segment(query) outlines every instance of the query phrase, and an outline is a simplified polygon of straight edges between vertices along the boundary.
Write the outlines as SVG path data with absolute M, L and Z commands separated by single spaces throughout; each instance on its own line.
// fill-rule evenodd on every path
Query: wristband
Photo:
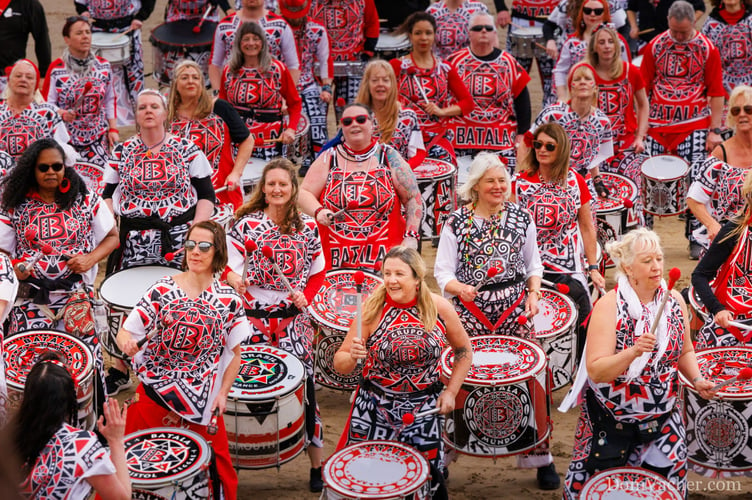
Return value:
M 314 219 L 317 219 L 320 212 L 326 208 L 322 206 L 324 205 L 321 205 L 315 210 L 314 215 Z
M 115 132 L 113 133 L 118 133 L 119 135 L 119 130 L 116 128 L 109 128 L 109 132 L 111 133 Z
M 231 268 L 228 266 L 226 266 L 222 273 L 220 277 L 220 281 L 226 281 L 230 271 L 231 271 Z
M 542 293 L 540 290 L 534 289 L 526 288 L 526 292 L 529 294 L 536 294 L 538 300 L 540 300 L 542 297 Z
M 594 264 L 590 264 L 592 265 L 588 265 L 588 272 L 595 271 L 599 270 L 599 266 Z
M 416 231 L 405 231 L 404 236 L 404 238 L 412 238 L 416 240 L 420 240 L 420 236 L 418 232 Z
M 321 91 L 330 93 L 332 92 L 332 88 L 330 84 L 325 84 L 321 86 Z

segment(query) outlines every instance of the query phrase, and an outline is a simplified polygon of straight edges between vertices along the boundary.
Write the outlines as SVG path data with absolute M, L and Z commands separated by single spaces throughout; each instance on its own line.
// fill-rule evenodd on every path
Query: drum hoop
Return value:
M 548 418 L 545 431 L 542 437 L 535 440 L 535 442 L 523 448 L 517 449 L 512 452 L 500 454 L 496 454 L 497 457 L 506 457 L 524 454 L 537 447 L 550 438 L 551 432 L 553 427 L 552 420 Z M 461 454 L 469 456 L 480 457 L 488 457 L 493 455 L 470 451 L 467 449 L 461 449 L 457 448 L 456 451 Z M 457 446 L 447 436 L 445 431 L 443 438 L 445 443 L 450 446 Z M 502 387 L 504 385 L 498 385 L 498 387 Z
M 241 361 L 244 353 L 260 351 L 262 348 L 268 353 L 278 358 L 288 369 L 288 376 L 284 379 L 276 383 L 275 386 L 284 386 L 274 392 L 264 392 L 264 398 L 252 398 L 244 396 L 232 396 L 235 389 L 235 383 L 228 394 L 228 398 L 235 402 L 247 402 L 260 403 L 274 400 L 284 398 L 298 391 L 304 383 L 306 378 L 304 365 L 295 355 L 284 350 L 270 345 L 248 345 L 241 348 Z M 295 384 L 287 386 L 288 382 L 295 382 Z M 288 359 L 282 359 L 282 355 L 284 355 Z
M 310 313 L 316 323 L 322 325 L 339 332 L 346 332 L 349 328 L 331 322 L 322 316 L 319 310 L 315 306 L 319 303 L 312 301 L 310 309 Z M 328 271 L 326 274 L 322 288 L 328 285 L 330 277 L 342 274 L 348 274 L 352 275 L 357 269 L 337 269 Z M 371 279 L 376 282 L 376 287 L 384 281 L 378 276 L 368 271 L 360 270 L 364 273 L 366 280 Z
M 46 329 L 33 329 L 24 331 L 7 338 L 3 342 L 3 350 L 5 354 L 5 366 L 7 374 L 8 362 L 7 354 L 9 345 L 16 344 L 15 340 L 17 340 L 42 333 L 63 338 L 70 341 L 77 345 L 86 358 L 84 368 L 80 372 L 71 374 L 76 378 L 77 383 L 81 384 L 91 377 L 94 371 L 94 356 L 92 351 L 84 342 L 72 335 L 61 331 Z M 26 378 L 21 383 L 15 379 L 7 378 L 6 381 L 7 385 L 17 390 L 23 391 L 25 386 Z
M 212 35 L 208 40 L 203 40 L 186 43 L 172 43 L 160 37 L 160 31 L 164 31 L 162 28 L 168 25 L 177 23 L 192 27 L 196 25 L 196 22 L 191 20 L 177 20 L 179 21 L 164 22 L 153 29 L 150 35 L 149 40 L 154 47 L 166 50 L 173 50 L 211 47 L 214 37 L 214 33 L 218 23 L 211 21 L 205 21 L 202 26 L 201 32 L 191 34 L 195 37 L 199 37 L 204 33 Z M 210 31 L 206 29 L 211 27 Z
M 732 347 L 716 347 L 704 349 L 697 352 L 698 363 L 702 359 L 703 355 L 711 353 L 729 352 L 738 356 L 743 352 L 747 352 L 747 360 L 752 362 L 752 347 L 744 346 L 736 346 Z M 725 400 L 749 400 L 752 396 L 752 392 L 727 392 L 723 387 L 716 393 L 719 397 Z M 679 378 L 680 384 L 685 389 L 695 394 L 699 394 L 694 387 L 694 384 L 689 381 L 680 371 Z M 702 367 L 701 372 L 702 375 Z
M 118 302 L 113 296 L 112 300 L 107 298 L 107 291 L 109 287 L 106 288 L 106 284 L 115 282 L 112 278 L 121 274 L 134 270 L 147 268 L 165 270 L 165 274 L 157 277 L 154 282 L 146 286 L 144 293 L 158 280 L 164 277 L 170 277 L 182 272 L 181 270 L 170 266 L 148 265 L 142 266 L 135 266 L 118 271 L 105 278 L 100 285 L 98 292 L 101 299 L 111 307 L 116 307 L 122 309 L 131 310 L 136 305 L 135 303 L 131 305 Z
M 422 163 L 415 168 L 414 173 L 418 182 L 426 181 L 443 180 L 447 178 L 453 178 L 457 169 L 454 165 L 445 161 L 431 158 L 426 158 Z M 444 168 L 448 168 L 448 172 L 435 176 L 422 176 L 423 173 L 432 173 L 429 171 L 420 170 L 424 164 L 431 164 L 438 165 Z
M 153 488 L 158 487 L 171 486 L 178 482 L 195 476 L 199 473 L 210 463 L 212 455 L 211 450 L 208 444 L 201 435 L 191 430 L 178 427 L 158 427 L 136 431 L 127 435 L 124 437 L 126 456 L 129 449 L 128 443 L 136 437 L 155 434 L 181 434 L 191 439 L 198 444 L 199 450 L 199 454 L 195 462 L 181 472 L 171 476 L 151 479 L 137 478 L 131 477 L 131 481 L 134 487 L 144 487 Z
M 633 203 L 637 200 L 638 192 L 637 185 L 630 179 L 623 175 L 607 172 L 601 172 L 601 176 L 607 179 L 610 177 L 618 179 L 622 184 L 626 184 L 631 190 L 631 195 L 629 198 Z M 596 198 L 594 201 L 594 210 L 597 215 L 606 215 L 619 213 L 627 210 L 622 201 L 615 206 L 605 209 L 598 209 L 597 205 L 600 199 Z
M 541 335 L 536 332 L 536 339 L 552 339 L 567 333 L 571 330 L 576 320 L 576 307 L 573 301 L 567 296 L 557 291 L 544 288 L 541 288 L 541 298 L 547 295 L 552 295 L 564 300 L 569 308 L 570 313 L 568 318 L 562 327 L 547 334 Z
M 664 477 L 652 471 L 638 467 L 617 467 L 598 472 L 588 479 L 580 493 L 585 498 L 588 493 L 588 489 L 592 488 L 591 484 L 596 485 L 601 481 L 620 472 L 635 474 L 640 474 L 652 482 L 650 484 L 659 484 L 664 486 L 664 492 L 672 494 L 676 500 L 680 500 L 683 498 L 680 493 L 671 482 Z
M 92 32 L 91 37 L 91 45 L 92 49 L 114 49 L 130 46 L 130 38 L 127 36 L 122 36 L 124 33 L 97 32 Z M 103 46 L 102 42 L 106 42 Z M 115 41 L 117 43 L 110 43 Z M 97 43 L 98 40 L 101 43 Z
M 380 447 L 392 446 L 410 454 L 423 468 L 411 483 L 420 482 L 413 486 L 409 486 L 409 490 L 374 493 L 364 492 L 357 492 L 357 499 L 383 499 L 385 493 L 389 493 L 391 499 L 396 495 L 404 496 L 414 493 L 426 485 L 429 479 L 429 465 L 426 459 L 417 450 L 412 447 L 400 442 L 392 440 L 379 440 L 377 441 L 364 441 L 350 445 L 336 452 L 329 457 L 323 467 L 322 471 L 325 476 L 325 486 L 342 495 L 352 495 L 353 492 L 342 488 L 339 483 L 330 484 L 326 479 L 336 479 L 335 475 L 331 471 L 336 463 L 340 462 L 344 456 L 351 454 L 354 449 L 361 448 L 365 448 L 370 445 L 376 444 Z
M 647 159 L 641 164 L 640 169 L 641 174 L 646 178 L 651 180 L 665 183 L 678 180 L 687 177 L 689 173 L 689 164 L 682 158 L 678 156 L 665 154 L 653 156 Z M 674 158 L 681 161 L 685 169 L 684 173 L 680 175 L 673 177 L 654 177 L 645 172 L 644 167 L 650 162 L 654 159 L 661 157 L 667 157 Z

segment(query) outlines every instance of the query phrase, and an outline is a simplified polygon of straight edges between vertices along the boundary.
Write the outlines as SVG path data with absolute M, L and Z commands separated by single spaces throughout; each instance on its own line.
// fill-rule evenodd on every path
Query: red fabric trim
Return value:
M 488 329 L 490 334 L 496 331 L 510 315 L 522 301 L 525 297 L 525 293 L 522 293 L 514 303 L 508 308 L 504 312 L 496 323 L 492 325 L 490 321 L 474 302 L 466 302 L 460 298 L 460 300 L 465 307 Z

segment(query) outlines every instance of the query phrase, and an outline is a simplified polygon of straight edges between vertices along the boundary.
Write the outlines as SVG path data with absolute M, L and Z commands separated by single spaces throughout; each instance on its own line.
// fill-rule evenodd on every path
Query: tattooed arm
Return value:
M 405 208 L 406 216 L 406 222 L 405 237 L 402 244 L 417 250 L 417 238 L 423 214 L 421 196 L 415 175 L 408 163 L 403 159 L 395 149 L 387 147 L 386 151 L 387 157 L 391 170 L 393 184 L 402 204 Z
M 450 379 L 438 400 L 437 405 L 440 409 L 440 413 L 447 414 L 454 409 L 456 396 L 472 364 L 472 349 L 470 340 L 453 306 L 444 298 L 436 294 L 432 294 L 440 318 L 445 324 L 447 338 L 454 352 L 454 362 Z

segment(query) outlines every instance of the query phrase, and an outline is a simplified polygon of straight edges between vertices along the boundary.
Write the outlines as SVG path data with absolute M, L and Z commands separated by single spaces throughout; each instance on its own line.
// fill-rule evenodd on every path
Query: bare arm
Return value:
M 208 68 L 208 72 L 211 86 L 212 90 L 218 91 L 220 87 L 222 68 L 211 63 Z
M 226 403 L 227 397 L 232 388 L 234 382 L 236 378 L 241 364 L 240 351 L 240 345 L 233 347 L 233 357 L 228 366 L 223 376 L 222 383 L 219 392 L 212 404 L 212 412 L 216 408 L 218 408 L 220 414 L 224 414 L 226 407 Z
M 393 184 L 402 204 L 405 208 L 406 214 L 406 232 L 414 233 L 418 233 L 420 226 L 420 222 L 423 216 L 421 195 L 417 183 L 415 175 L 408 163 L 393 149 L 389 147 L 388 152 L 388 160 L 391 168 Z
M 444 298 L 436 294 L 432 294 L 440 316 L 446 327 L 447 338 L 454 352 L 454 360 L 451 377 L 444 390 L 437 401 L 437 406 L 442 414 L 446 414 L 454 410 L 456 396 L 472 365 L 472 347 L 468 336 L 453 306 Z
M 115 474 L 101 475 L 92 476 L 86 479 L 103 500 L 126 500 L 131 498 L 131 484 L 125 457 L 124 446 L 124 432 L 127 415 L 127 406 L 123 406 L 122 413 L 118 401 L 114 398 L 109 398 L 104 404 L 104 416 L 100 416 L 98 422 L 99 430 L 106 439 L 110 452 L 110 457 L 116 470 Z M 104 422 L 106 418 L 106 426 Z
M 585 254 L 588 263 L 592 265 L 597 263 L 597 234 L 594 226 L 589 203 L 584 203 L 578 211 L 578 225 L 583 239 Z M 601 288 L 605 288 L 605 280 L 598 270 L 588 272 L 589 273 L 595 285 Z
M 362 318 L 357 318 L 351 324 L 347 334 L 339 349 L 335 354 L 333 362 L 335 370 L 343 374 L 351 374 L 355 369 L 359 359 L 364 359 L 366 356 L 366 343 L 370 335 L 378 324 L 368 324 L 363 322 Z M 357 339 L 357 320 L 360 320 L 362 325 L 362 339 Z
M 312 164 L 300 187 L 300 191 L 298 197 L 298 207 L 305 213 L 314 217 L 316 209 L 321 206 L 319 199 L 326 185 L 329 171 L 329 154 L 322 154 Z M 321 210 L 316 218 L 317 222 L 328 226 L 329 222 L 326 215 L 333 213 L 328 210 Z M 331 154 L 337 154 L 332 151 Z
M 592 313 L 587 333 L 586 365 L 589 378 L 598 383 L 611 382 L 626 371 L 633 360 L 643 353 L 636 345 L 616 353 L 616 291 L 610 291 L 596 303 Z
M 249 135 L 243 142 L 238 145 L 238 150 L 233 169 L 227 178 L 227 182 L 231 187 L 231 189 L 238 188 L 242 188 L 240 180 L 247 164 L 252 154 L 253 148 L 255 143 L 253 135 Z
M 712 241 L 721 229 L 721 224 L 712 217 L 708 211 L 706 206 L 698 201 L 688 197 L 687 200 L 687 206 L 695 216 L 708 230 L 708 238 Z
M 214 207 L 214 205 L 212 201 L 205 199 L 200 199 L 197 203 L 193 223 L 207 220 L 211 217 Z

